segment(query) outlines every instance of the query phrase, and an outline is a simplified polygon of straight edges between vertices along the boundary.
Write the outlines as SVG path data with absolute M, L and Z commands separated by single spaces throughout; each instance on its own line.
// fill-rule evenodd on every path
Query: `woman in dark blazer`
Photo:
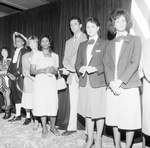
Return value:
M 101 139 L 103 128 L 105 115 L 106 93 L 106 85 L 104 76 L 103 61 L 103 56 L 104 50 L 106 46 L 106 41 L 100 38 L 99 39 L 98 33 L 100 29 L 100 24 L 96 18 L 91 17 L 86 20 L 86 30 L 89 37 L 89 40 L 86 41 L 80 44 L 78 51 L 76 63 L 76 68 L 79 75 L 79 87 L 80 85 L 79 92 L 78 113 L 84 117 L 85 117 L 86 121 L 87 132 L 88 136 L 88 140 L 86 145 L 85 148 L 89 148 L 92 146 L 93 142 L 94 123 L 96 122 L 97 132 L 96 138 L 95 141 L 95 148 L 97 148 L 101 147 L 102 143 Z
M 122 9 L 118 9 L 110 15 L 110 19 L 108 23 L 108 28 L 112 33 L 116 33 L 116 38 L 112 40 L 108 43 L 104 57 L 104 62 L 105 74 L 108 87 L 107 92 L 106 115 L 106 124 L 113 127 L 114 139 L 116 148 L 121 148 L 120 138 L 121 136 L 120 130 L 126 130 L 126 148 L 130 148 L 131 146 L 135 130 L 141 128 L 141 114 L 140 103 L 139 88 L 141 85 L 141 83 L 138 71 L 140 61 L 141 53 L 141 41 L 139 37 L 131 35 L 128 32 L 132 26 L 132 22 L 128 12 Z

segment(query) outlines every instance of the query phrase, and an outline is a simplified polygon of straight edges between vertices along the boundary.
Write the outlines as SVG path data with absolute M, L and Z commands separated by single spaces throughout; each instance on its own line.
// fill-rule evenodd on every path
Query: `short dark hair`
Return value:
M 80 18 L 76 17 L 71 17 L 70 22 L 69 20 L 69 24 L 72 20 L 76 20 L 80 23 L 78 24 L 82 24 L 82 22 Z
M 119 8 L 117 9 L 110 14 L 110 16 L 107 26 L 109 32 L 113 34 L 117 33 L 116 32 L 116 29 L 114 27 L 115 20 L 119 18 L 119 17 L 123 15 L 125 18 L 127 23 L 126 28 L 125 30 L 129 32 L 129 31 L 132 27 L 132 22 L 131 18 L 129 14 L 126 10 Z
M 43 38 L 47 38 L 49 41 L 50 45 L 51 46 L 49 47 L 51 52 L 53 49 L 53 42 L 52 37 L 48 34 L 44 34 L 40 36 L 39 41 L 41 47 L 41 41 Z M 39 49 L 42 50 L 42 47 Z
M 86 26 L 88 22 L 90 22 L 96 24 L 96 26 L 101 27 L 100 24 L 100 23 L 96 18 L 92 17 L 88 17 L 86 20 Z
M 101 36 L 100 34 L 101 28 L 100 22 L 94 17 L 88 17 L 86 20 L 85 26 L 86 25 L 87 25 L 88 22 L 94 23 L 95 25 L 99 27 L 98 35 Z M 88 37 L 88 34 L 87 35 Z

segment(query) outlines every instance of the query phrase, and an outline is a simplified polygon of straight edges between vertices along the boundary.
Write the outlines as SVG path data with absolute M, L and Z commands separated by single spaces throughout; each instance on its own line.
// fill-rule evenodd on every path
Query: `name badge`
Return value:
M 94 52 L 101 52 L 101 50 L 97 50 Z

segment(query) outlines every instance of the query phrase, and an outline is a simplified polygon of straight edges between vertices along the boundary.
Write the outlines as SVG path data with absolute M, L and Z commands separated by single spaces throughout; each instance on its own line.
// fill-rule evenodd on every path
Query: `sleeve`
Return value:
M 69 50 L 69 46 L 68 43 L 69 45 L 68 40 L 65 45 L 65 50 L 63 62 L 63 66 L 68 70 L 71 71 L 75 71 L 75 68 L 70 65 L 70 60 L 69 62 L 70 57 L 69 52 L 70 54 Z
M 57 54 L 56 59 L 56 65 L 58 69 L 59 66 L 59 56 Z
M 142 63 L 142 66 L 144 74 L 144 75 L 149 82 L 150 82 L 150 38 L 148 41 L 147 39 L 143 47 L 142 54 L 142 61 L 141 59 Z
M 109 54 L 109 44 L 107 44 L 106 49 L 104 53 L 103 63 L 104 65 L 104 71 L 106 79 L 107 84 L 108 84 L 115 79 L 113 77 L 113 72 L 111 66 L 111 62 Z
M 78 74 L 80 75 L 79 71 L 80 69 L 83 65 L 82 56 L 81 57 L 82 49 L 81 44 L 80 44 L 78 49 L 76 61 L 75 66 L 76 69 Z
M 23 76 L 30 78 L 31 78 L 30 71 L 30 63 L 28 59 L 28 56 L 24 55 L 22 58 L 22 72 Z
M 15 77 L 19 77 L 22 73 L 22 57 L 26 52 L 27 54 L 28 50 L 24 48 L 21 52 L 20 59 L 19 58 L 20 62 L 19 60 L 19 66 L 13 74 Z
M 37 53 L 34 53 L 31 59 L 31 63 L 32 65 L 36 65 L 37 63 Z

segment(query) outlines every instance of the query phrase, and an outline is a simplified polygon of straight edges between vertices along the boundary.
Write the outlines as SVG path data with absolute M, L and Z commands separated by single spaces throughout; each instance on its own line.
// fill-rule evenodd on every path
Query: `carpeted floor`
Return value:
M 24 120 L 24 118 L 23 117 L 21 121 L 19 121 L 11 123 L 6 120 L 4 120 L 2 119 L 3 113 L 1 113 L 0 116 L 0 148 L 84 148 L 85 144 L 85 142 L 84 131 L 80 130 L 75 134 L 69 136 L 63 137 L 65 136 L 57 136 L 53 135 L 50 131 L 47 137 L 43 139 L 41 136 L 41 132 L 42 128 L 40 126 L 39 129 L 37 131 L 33 131 L 33 123 L 30 124 L 26 126 L 23 126 L 22 124 Z M 102 139 L 103 144 L 103 148 L 114 148 L 113 139 L 107 136 L 103 136 Z M 142 148 L 142 143 L 140 142 L 138 142 L 133 144 L 133 148 Z M 122 141 L 122 148 L 126 147 L 125 146 L 125 145 Z M 60 130 L 61 134 L 63 131 L 64 130 Z

